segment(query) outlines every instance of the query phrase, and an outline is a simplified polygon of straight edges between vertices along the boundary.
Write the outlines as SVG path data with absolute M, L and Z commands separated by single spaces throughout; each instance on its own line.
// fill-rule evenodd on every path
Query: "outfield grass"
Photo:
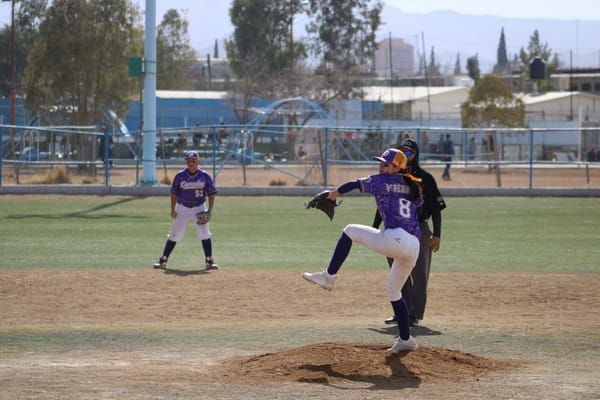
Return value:
M 442 249 L 434 256 L 433 267 L 441 271 L 501 270 L 508 271 L 587 272 L 600 270 L 600 205 L 598 199 L 580 198 L 447 198 L 448 207 L 443 213 Z M 20 197 L 9 196 L 0 199 L 0 267 L 67 267 L 148 268 L 161 253 L 170 223 L 168 198 L 84 197 Z M 326 266 L 341 229 L 348 223 L 371 224 L 374 213 L 374 199 L 366 197 L 346 197 L 333 222 L 316 209 L 306 210 L 303 204 L 309 200 L 298 197 L 218 197 L 211 224 L 216 260 L 226 268 L 298 268 L 312 270 Z M 183 241 L 179 243 L 169 264 L 178 268 L 196 268 L 202 265 L 202 251 L 191 225 Z M 382 268 L 386 263 L 379 257 L 356 244 L 344 268 Z

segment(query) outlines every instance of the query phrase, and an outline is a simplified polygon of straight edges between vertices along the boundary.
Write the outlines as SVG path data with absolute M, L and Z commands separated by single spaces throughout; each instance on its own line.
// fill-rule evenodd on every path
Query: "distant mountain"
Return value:
M 464 72 L 467 58 L 477 54 L 482 72 L 490 72 L 496 62 L 501 29 L 504 28 L 507 52 L 510 60 L 523 48 L 527 49 L 530 38 L 536 29 L 539 33 L 541 42 L 547 44 L 553 53 L 558 53 L 561 65 L 567 68 L 570 64 L 570 55 L 572 51 L 573 67 L 600 67 L 600 20 L 583 20 L 573 21 L 542 19 L 511 18 L 492 16 L 477 16 L 461 14 L 451 11 L 438 11 L 425 14 L 406 13 L 395 7 L 386 5 L 381 16 L 385 24 L 381 30 L 381 39 L 386 38 L 391 33 L 392 37 L 400 37 L 414 45 L 419 54 L 423 54 L 423 37 L 425 45 L 425 53 L 429 58 L 433 46 L 437 64 L 442 65 L 442 70 L 453 70 L 458 53 Z
M 569 67 L 571 51 L 574 67 L 600 67 L 600 20 L 579 20 L 575 21 L 540 19 L 508 18 L 489 15 L 483 16 L 466 15 L 450 11 L 438 11 L 425 14 L 407 13 L 393 6 L 385 5 L 382 13 L 383 25 L 380 29 L 378 39 L 383 40 L 391 34 L 393 38 L 402 38 L 415 47 L 415 57 L 418 62 L 418 54 L 423 53 L 423 37 L 425 45 L 425 54 L 429 57 L 433 46 L 437 63 L 441 65 L 443 72 L 453 71 L 457 55 L 460 54 L 461 68 L 466 72 L 466 60 L 477 53 L 482 73 L 490 72 L 496 62 L 497 51 L 501 30 L 504 26 L 507 51 L 510 60 L 522 47 L 527 48 L 531 36 L 537 28 L 542 43 L 547 43 L 551 50 L 558 54 L 563 67 Z M 188 10 L 186 15 L 189 21 L 191 43 L 201 57 L 213 53 L 215 39 L 219 41 L 221 58 L 225 56 L 223 45 L 225 39 L 231 36 L 233 29 L 228 16 L 230 2 L 215 1 L 210 8 L 202 7 L 194 7 Z M 301 37 L 302 25 L 298 17 L 298 25 L 293 31 Z M 159 22 L 163 15 L 158 14 L 157 18 Z

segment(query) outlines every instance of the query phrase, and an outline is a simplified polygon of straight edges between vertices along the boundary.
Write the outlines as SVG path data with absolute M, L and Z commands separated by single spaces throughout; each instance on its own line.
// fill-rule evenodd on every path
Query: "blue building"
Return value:
M 228 93 L 224 91 L 180 91 L 158 90 L 156 94 L 156 126 L 160 129 L 189 128 L 199 125 L 205 126 L 222 124 L 233 125 L 240 123 L 234 110 L 236 106 Z M 139 100 L 133 100 L 130 105 L 127 113 L 123 118 L 130 131 L 139 131 L 143 109 Z M 253 106 L 262 107 L 270 102 L 264 101 L 256 101 Z

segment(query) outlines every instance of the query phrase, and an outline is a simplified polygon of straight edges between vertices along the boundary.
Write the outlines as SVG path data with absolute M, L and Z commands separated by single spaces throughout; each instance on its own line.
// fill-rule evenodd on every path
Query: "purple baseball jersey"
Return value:
M 191 174 L 187 169 L 183 169 L 176 174 L 173 181 L 171 189 L 171 193 L 176 194 L 178 203 L 190 208 L 199 206 L 206 201 L 207 196 L 218 193 L 211 177 L 206 171 L 199 168 L 195 174 Z
M 376 204 L 383 221 L 385 229 L 389 229 L 402 228 L 409 233 L 419 237 L 421 236 L 417 214 L 417 209 L 423 202 L 422 196 L 414 202 L 411 198 L 409 185 L 405 182 L 404 177 L 400 174 L 379 174 L 359 179 L 360 189 L 361 192 L 373 194 L 375 198 Z

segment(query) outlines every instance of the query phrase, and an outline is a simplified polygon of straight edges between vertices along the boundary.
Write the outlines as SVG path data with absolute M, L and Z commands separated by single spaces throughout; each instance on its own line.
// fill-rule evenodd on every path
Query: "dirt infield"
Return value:
M 98 270 L 0 269 L 0 344 L 0 399 L 274 399 L 437 399 L 599 399 L 600 321 L 597 314 L 600 304 L 600 281 L 597 274 L 473 273 L 434 272 L 431 278 L 429 303 L 425 321 L 411 330 L 420 346 L 416 352 L 391 355 L 384 351 L 393 341 L 397 329 L 383 323 L 391 308 L 385 297 L 386 270 L 366 273 L 349 270 L 341 273 L 332 292 L 324 291 L 300 278 L 302 270 L 293 267 L 286 271 L 232 270 L 207 271 L 182 268 L 163 271 L 148 269 Z

